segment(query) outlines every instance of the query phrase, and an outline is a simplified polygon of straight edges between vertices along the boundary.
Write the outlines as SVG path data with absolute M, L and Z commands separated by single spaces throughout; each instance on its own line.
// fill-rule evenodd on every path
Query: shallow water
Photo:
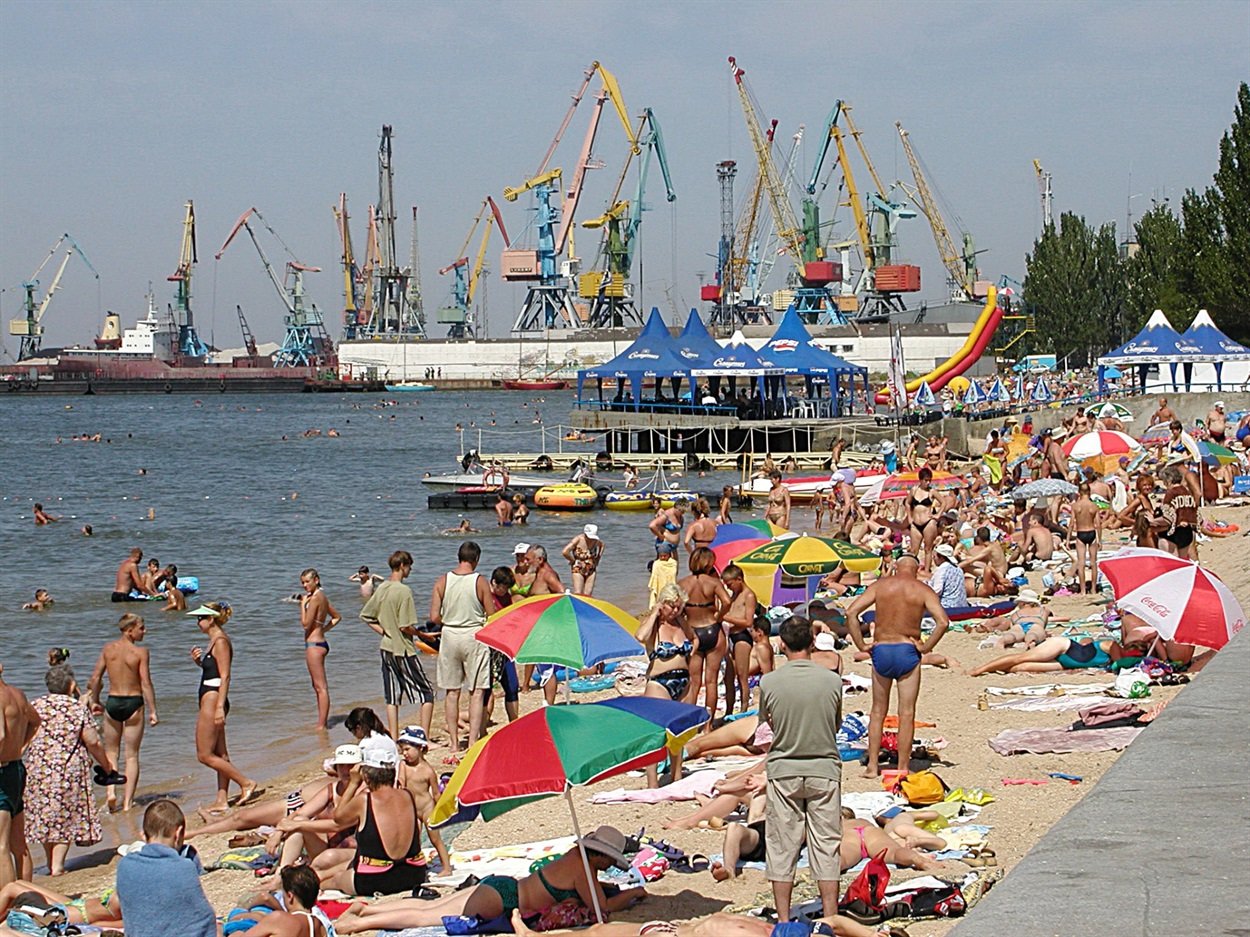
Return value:
M 228 735 L 232 759 L 254 778 L 269 778 L 347 738 L 342 726 L 317 734 L 296 605 L 282 600 L 299 591 L 299 571 L 315 566 L 344 621 L 331 634 L 327 668 L 335 723 L 355 704 L 381 705 L 376 636 L 358 619 L 361 597 L 348 578 L 362 563 L 385 576 L 390 552 L 407 548 L 418 561 L 410 579 L 420 616 L 426 614 L 433 580 L 453 566 L 459 538 L 441 533 L 461 519 L 456 511 L 427 511 L 422 474 L 458 470 L 459 422 L 476 446 L 471 421 L 500 423 L 484 447 L 536 451 L 540 444 L 532 413 L 538 407 L 550 425 L 566 417 L 572 396 L 435 392 L 382 407 L 377 395 L 222 395 L 210 397 L 0 396 L 0 608 L 5 624 L 0 653 L 5 679 L 33 696 L 42 693 L 48 647 L 68 645 L 80 685 L 85 687 L 101 645 L 117 636 L 116 621 L 124 611 L 145 614 L 160 723 L 144 739 L 142 789 L 175 790 L 191 805 L 211 796 L 213 777 L 195 762 L 193 736 L 199 670 L 187 654 L 203 638 L 189 617 L 159 611 L 160 603 L 116 605 L 109 602 L 115 570 L 132 545 L 201 579 L 200 600 L 228 599 L 235 610 L 228 629 L 236 648 Z M 653 555 L 646 514 L 532 512 L 529 528 L 496 528 L 492 511 L 470 512 L 483 552 L 481 571 L 509 562 L 517 540 L 544 544 L 567 585 L 569 569 L 557 553 L 588 520 L 599 524 L 608 550 L 595 593 L 637 613 L 645 602 L 646 563 Z M 20 610 L 41 585 L 53 592 L 55 607 L 40 614 Z M 31 524 L 31 504 L 39 500 L 63 521 L 40 529 Z M 302 439 L 304 429 L 334 426 L 342 436 Z M 101 432 L 110 442 L 70 442 L 71 434 Z M 699 486 L 710 492 L 735 479 L 707 478 Z M 94 525 L 93 538 L 78 533 L 84 523 Z M 404 707 L 400 717 L 415 719 L 415 707 Z

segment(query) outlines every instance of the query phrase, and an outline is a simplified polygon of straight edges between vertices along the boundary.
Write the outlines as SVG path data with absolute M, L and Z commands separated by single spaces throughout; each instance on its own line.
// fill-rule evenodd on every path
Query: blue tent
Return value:
M 839 380 L 844 374 L 849 377 L 849 386 L 853 393 L 855 378 L 862 381 L 866 398 L 871 399 L 867 368 L 852 363 L 813 344 L 810 335 L 795 308 L 792 304 L 787 310 L 772 337 L 759 351 L 761 357 L 779 367 L 786 375 L 797 374 L 808 377 L 810 385 L 817 384 L 822 377 L 828 382 L 831 396 L 836 400 L 840 397 Z M 809 386 L 809 395 L 816 391 L 815 386 Z
M 584 384 L 587 379 L 617 378 L 618 382 L 629 381 L 634 401 L 641 400 L 644 379 L 669 377 L 681 379 L 689 376 L 690 366 L 679 357 L 673 348 L 674 341 L 657 308 L 653 307 L 649 317 L 638 337 L 629 347 L 605 364 L 584 369 L 578 371 L 578 397 L 580 402 Z M 657 379 L 657 390 L 661 387 Z
M 707 363 L 719 355 L 722 347 L 709 333 L 697 310 L 692 308 L 686 324 L 680 336 L 672 342 L 671 346 L 678 357 L 692 369 L 705 367 Z
M 770 360 L 766 360 L 750 346 L 740 331 L 735 333 L 726 346 L 718 347 L 716 356 L 697 367 L 692 373 L 697 376 L 728 376 L 741 375 L 754 376 L 783 374 L 783 369 Z
M 1206 310 L 1201 309 L 1182 337 L 1197 347 L 1197 355 L 1193 360 L 1207 361 L 1214 365 L 1217 390 L 1222 390 L 1222 369 L 1224 361 L 1244 361 L 1250 358 L 1250 349 L 1229 338 L 1215 325 Z M 1190 380 L 1191 370 L 1186 368 L 1186 385 Z M 1188 365 L 1190 359 L 1186 359 L 1181 362 Z
M 1127 343 L 1098 359 L 1100 389 L 1105 377 L 1104 366 L 1114 365 L 1126 370 L 1135 365 L 1141 385 L 1144 391 L 1149 365 L 1169 364 L 1173 388 L 1178 389 L 1177 365 L 1185 365 L 1185 383 L 1188 388 L 1194 363 L 1215 363 L 1217 384 L 1220 380 L 1223 360 L 1250 357 L 1250 351 L 1230 340 L 1219 331 L 1209 317 L 1200 313 L 1183 336 L 1174 330 L 1161 310 L 1155 310 L 1141 332 Z
M 1161 310 L 1155 310 L 1143 329 L 1135 336 L 1123 345 L 1098 359 L 1100 365 L 1112 364 L 1117 366 L 1174 363 L 1182 353 L 1179 346 L 1182 341 L 1180 334 L 1174 330 Z M 1192 346 L 1185 342 L 1187 348 Z

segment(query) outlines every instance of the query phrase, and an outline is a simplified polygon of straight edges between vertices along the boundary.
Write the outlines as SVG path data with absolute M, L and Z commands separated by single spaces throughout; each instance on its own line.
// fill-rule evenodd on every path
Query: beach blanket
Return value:
M 591 803 L 600 804 L 629 802 L 651 804 L 695 800 L 697 795 L 712 796 L 714 786 L 726 777 L 724 772 L 708 770 L 695 772 L 673 783 L 654 789 L 627 790 L 623 788 L 597 793 L 591 797 Z
M 1036 728 L 1005 730 L 987 742 L 993 750 L 1004 756 L 1025 753 L 1035 754 L 1114 751 L 1126 748 L 1143 729 L 1139 727 L 1119 727 L 1107 729 L 1092 729 L 1074 732 L 1067 728 Z
M 1051 695 L 1057 688 L 1062 690 L 1062 694 L 1057 693 L 1053 695 L 1099 695 L 1114 687 L 1114 681 L 1094 684 L 1049 683 L 1014 687 L 1002 687 L 990 686 L 985 688 L 986 693 L 997 696 L 1014 695 L 1037 697 Z
M 400 931 L 382 930 L 377 933 L 383 937 L 445 937 L 449 933 L 442 925 L 436 926 L 409 928 Z
M 1065 711 L 1086 709 L 1099 705 L 1103 700 L 1101 694 L 1097 696 L 1086 694 L 1081 695 L 1067 695 L 1055 697 L 1046 696 L 1040 697 L 1029 697 L 990 704 L 990 710 L 1008 710 L 1032 712 L 1043 711 Z
M 457 875 L 472 873 L 480 878 L 493 874 L 515 877 L 523 877 L 529 874 L 530 866 L 534 860 L 564 853 L 574 845 L 574 837 L 568 836 L 547 840 L 473 850 L 452 850 L 451 857 Z

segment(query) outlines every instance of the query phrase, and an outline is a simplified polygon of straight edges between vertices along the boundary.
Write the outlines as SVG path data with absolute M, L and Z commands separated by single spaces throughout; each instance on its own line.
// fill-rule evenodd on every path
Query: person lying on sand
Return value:
M 1057 636 L 1048 638 L 1036 646 L 1020 653 L 1009 654 L 967 671 L 968 676 L 980 676 L 990 672 L 1014 673 L 1048 672 L 1085 669 L 1109 669 L 1112 663 L 1126 658 L 1140 660 L 1149 650 L 1149 641 L 1134 640 L 1122 645 L 1112 639 L 1072 638 Z
M 741 804 L 749 804 L 751 798 L 765 788 L 765 759 L 761 759 L 736 772 L 732 773 L 714 786 L 714 798 L 702 800 L 699 808 L 685 816 L 671 819 L 662 825 L 664 829 L 693 829 L 705 824 L 717 829 L 723 820 Z
M 704 918 L 687 921 L 652 921 L 640 925 L 629 922 L 595 924 L 576 930 L 555 930 L 543 932 L 548 935 L 574 935 L 578 937 L 774 937 L 800 937 L 804 935 L 835 935 L 839 937 L 908 937 L 906 929 L 884 925 L 876 928 L 860 924 L 844 916 L 823 917 L 811 922 L 792 922 L 773 924 L 755 917 L 719 912 Z M 513 931 L 519 937 L 537 937 L 538 932 L 529 929 L 519 911 L 512 914 Z
M 65 907 L 67 924 L 90 924 L 106 929 L 110 928 L 119 929 L 123 927 L 121 909 L 112 886 L 107 887 L 98 895 L 84 895 L 77 898 L 72 898 L 25 880 L 18 879 L 0 888 L 0 927 L 4 924 L 11 910 L 19 909 L 34 897 L 45 903 Z
M 937 811 L 929 810 L 911 811 L 893 807 L 876 815 L 875 820 L 883 828 L 885 833 L 902 845 L 913 849 L 944 850 L 947 845 L 945 840 L 921 828 L 917 824 L 938 819 L 940 815 Z

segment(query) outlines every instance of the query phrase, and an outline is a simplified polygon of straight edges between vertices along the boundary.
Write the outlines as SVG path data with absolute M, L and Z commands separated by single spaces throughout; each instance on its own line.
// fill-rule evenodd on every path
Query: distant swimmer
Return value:
M 54 600 L 47 589 L 40 588 L 35 590 L 33 601 L 23 604 L 22 610 L 42 611 L 54 604 Z
M 363 598 L 368 599 L 373 593 L 376 584 L 385 580 L 383 576 L 371 573 L 368 566 L 362 565 L 357 572 L 353 574 L 349 577 L 349 581 L 359 583 L 360 593 Z
M 441 532 L 445 535 L 451 535 L 467 533 L 475 533 L 480 531 L 472 527 L 468 518 L 464 518 L 460 522 L 458 526 L 453 528 L 446 528 Z
M 41 526 L 59 521 L 61 517 L 48 514 L 41 503 L 34 503 L 33 519 L 36 526 Z
M 92 525 L 88 524 L 82 527 L 80 532 L 84 536 L 89 537 L 93 536 L 93 530 Z
M 118 625 L 121 635 L 118 639 L 105 645 L 101 652 L 88 685 L 88 694 L 93 714 L 104 714 L 103 729 L 105 751 L 114 765 L 119 765 L 118 759 L 123 741 L 126 749 L 124 771 L 126 779 L 120 809 L 125 812 L 133 808 L 139 775 L 139 752 L 146 723 L 155 727 L 159 721 L 149 667 L 151 658 L 148 649 L 139 646 L 146 634 L 144 618 L 128 613 L 121 616 Z M 118 809 L 115 791 L 110 785 L 105 793 L 110 812 Z M 108 679 L 108 694 L 102 705 L 99 699 L 105 674 Z
M 138 547 L 132 547 L 129 552 L 127 557 L 119 566 L 116 573 L 114 590 L 111 596 L 111 602 L 122 602 L 140 600 L 132 598 L 131 592 L 136 591 L 140 593 L 144 593 L 144 585 L 142 576 L 139 569 L 139 563 L 143 557 L 143 550 Z

